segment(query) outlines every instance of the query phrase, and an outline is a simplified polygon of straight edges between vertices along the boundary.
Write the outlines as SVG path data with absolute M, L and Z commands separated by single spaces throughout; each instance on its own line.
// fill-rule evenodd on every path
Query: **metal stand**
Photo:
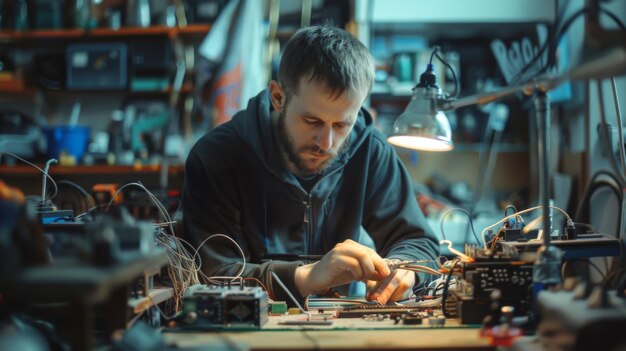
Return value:
M 545 90 L 535 88 L 534 100 L 536 121 L 538 132 L 538 150 L 540 201 L 542 209 L 543 223 L 543 244 L 537 251 L 537 256 L 533 272 L 533 286 L 534 296 L 533 301 L 536 301 L 536 294 L 547 287 L 560 283 L 560 268 L 562 260 L 562 250 L 550 244 L 550 237 L 552 230 L 550 200 L 550 150 L 549 146 L 550 130 L 550 111 L 549 98 Z
M 549 145 L 550 131 L 550 110 L 549 97 L 545 91 L 537 90 L 534 96 L 534 102 L 536 122 L 538 129 L 538 163 L 540 198 L 540 203 L 542 207 L 543 225 L 543 242 L 545 247 L 549 247 L 551 230 L 552 226 L 550 212 L 550 149 Z

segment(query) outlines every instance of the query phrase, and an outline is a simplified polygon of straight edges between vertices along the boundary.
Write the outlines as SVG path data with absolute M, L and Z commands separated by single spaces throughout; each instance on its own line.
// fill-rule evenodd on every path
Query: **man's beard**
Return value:
M 288 159 L 294 166 L 299 174 L 300 175 L 308 176 L 322 173 L 330 166 L 340 153 L 346 150 L 349 144 L 349 135 L 344 141 L 342 145 L 338 148 L 331 148 L 328 150 L 322 150 L 316 145 L 305 145 L 296 150 L 295 144 L 287 133 L 285 109 L 279 115 L 277 127 L 277 133 L 278 141 L 285 153 Z M 330 156 L 329 158 L 314 168 L 307 166 L 307 162 L 298 155 L 307 152 L 322 156 Z

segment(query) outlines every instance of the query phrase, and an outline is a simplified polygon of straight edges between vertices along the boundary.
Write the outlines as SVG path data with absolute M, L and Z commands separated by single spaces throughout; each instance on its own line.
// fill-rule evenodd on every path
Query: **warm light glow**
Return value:
M 436 77 L 432 69 L 432 65 L 429 64 L 426 71 L 420 77 L 420 81 L 413 89 L 413 93 L 410 101 L 403 113 L 398 117 L 394 123 L 391 134 L 387 140 L 392 144 L 402 147 L 418 150 L 443 152 L 453 150 L 452 133 L 450 123 L 447 117 L 441 109 L 442 103 L 446 99 L 442 96 L 440 87 L 436 83 Z
M 449 151 L 453 149 L 453 145 L 447 141 L 443 140 L 438 140 L 433 138 L 414 136 L 396 135 L 394 136 L 390 136 L 387 140 L 392 144 L 401 147 L 417 150 L 441 152 Z
M 451 128 L 448 119 L 444 113 L 433 108 L 433 104 L 431 98 L 420 93 L 424 91 L 423 89 L 417 89 L 416 93 L 404 112 L 398 117 L 394 124 L 392 133 L 387 140 L 392 144 L 403 147 L 417 150 L 430 151 L 449 151 L 453 149 L 453 142 L 451 136 Z

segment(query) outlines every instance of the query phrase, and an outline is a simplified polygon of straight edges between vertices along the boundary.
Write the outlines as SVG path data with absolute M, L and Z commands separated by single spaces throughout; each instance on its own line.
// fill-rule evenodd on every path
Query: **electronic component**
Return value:
M 2 150 L 8 157 L 10 152 L 18 155 L 18 156 L 30 159 L 35 157 L 36 154 L 44 150 L 45 144 L 42 143 L 43 139 L 41 135 L 40 127 L 36 123 L 33 118 L 19 111 L 5 108 L 0 109 L 0 145 L 2 145 Z M 5 66 L 10 65 L 0 56 L 0 66 Z M 0 84 L 2 84 L 2 75 L 3 69 L 0 67 Z M 2 158 L 7 161 L 6 157 Z
M 415 313 L 424 311 L 428 308 L 421 307 L 398 305 L 373 305 L 367 304 L 365 305 L 352 305 L 340 307 L 339 305 L 336 309 L 337 313 L 337 318 L 360 318 L 366 315 L 377 314 L 406 313 Z M 319 312 L 324 312 L 321 308 Z
M 441 316 L 436 316 L 438 317 L 430 317 L 428 318 L 428 322 L 429 326 L 433 326 L 442 327 L 445 325 L 445 317 Z
M 67 67 L 66 73 L 67 75 L 67 88 L 70 90 L 93 89 L 124 89 L 127 84 L 127 47 L 125 43 L 80 43 L 68 45 L 66 53 Z
M 516 259 L 514 251 L 494 251 L 486 249 L 476 249 L 467 253 L 476 261 L 463 263 L 460 270 L 455 273 L 460 287 L 450 290 L 456 299 L 457 318 L 464 324 L 480 324 L 485 316 L 489 313 L 491 302 L 490 296 L 495 290 L 499 290 L 502 296 L 501 304 L 514 307 L 517 315 L 525 315 L 529 310 L 528 306 L 530 299 L 530 290 L 533 274 L 533 265 Z
M 186 290 L 183 299 L 183 310 L 181 319 L 183 327 L 203 329 L 246 328 L 261 328 L 268 320 L 268 298 L 266 293 L 259 287 L 232 286 L 194 285 Z
M 422 325 L 425 318 L 425 317 L 417 313 L 411 312 L 413 313 L 407 313 L 402 315 L 400 318 L 401 319 L 403 324 L 408 325 Z
M 530 240 L 537 239 L 540 230 L 532 230 L 527 233 L 523 233 L 522 228 L 504 228 L 502 236 L 503 240 L 509 242 L 513 241 L 526 242 Z
M 169 84 L 168 75 L 169 71 L 173 64 L 171 42 L 165 38 L 157 38 L 153 39 L 144 38 L 130 43 L 129 50 L 130 61 L 132 65 L 129 70 L 131 76 L 130 81 L 130 89 L 134 91 L 143 91 L 166 90 Z
M 74 222 L 74 210 L 46 210 L 38 212 L 42 224 L 64 223 L 69 222 Z
M 578 236 L 575 240 L 552 240 L 551 245 L 557 247 L 563 251 L 563 260 L 581 257 L 593 257 L 616 256 L 621 255 L 621 246 L 619 238 L 611 237 L 605 237 L 595 234 L 583 234 Z M 527 242 L 500 242 L 501 247 L 522 252 L 530 252 L 534 253 L 544 243 L 541 241 L 531 241 Z
M 500 290 L 504 296 L 515 299 L 524 298 L 528 296 L 528 288 L 532 282 L 533 265 L 522 262 L 509 261 L 503 262 L 479 262 L 465 263 L 460 281 L 460 289 L 467 294 L 477 298 L 489 298 L 489 295 L 496 289 Z
M 623 293 L 623 285 L 616 293 L 615 289 L 607 292 L 606 287 L 599 286 L 594 289 L 586 289 L 585 283 L 580 283 L 570 291 L 541 291 L 538 295 L 538 307 L 539 321 L 536 334 L 542 345 L 552 345 L 551 350 L 622 350 L 626 345 L 626 335 L 624 331 L 626 327 L 626 300 Z M 585 290 L 589 290 L 589 294 L 585 297 Z
M 288 310 L 287 303 L 284 301 L 274 301 L 269 303 L 269 313 L 272 315 L 282 315 L 287 314 Z

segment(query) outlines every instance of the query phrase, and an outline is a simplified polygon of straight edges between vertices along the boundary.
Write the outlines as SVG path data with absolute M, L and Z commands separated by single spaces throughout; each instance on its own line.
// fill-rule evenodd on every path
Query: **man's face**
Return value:
M 275 80 L 270 83 L 270 93 L 273 106 L 280 114 L 278 125 L 278 138 L 288 158 L 287 163 L 288 169 L 299 176 L 308 176 L 318 174 L 325 170 L 347 145 L 346 141 L 356 121 L 359 109 L 365 98 L 361 96 L 352 97 L 344 93 L 336 99 L 327 92 L 323 84 L 302 80 L 299 86 L 298 93 L 293 92 L 288 101 L 283 90 Z

